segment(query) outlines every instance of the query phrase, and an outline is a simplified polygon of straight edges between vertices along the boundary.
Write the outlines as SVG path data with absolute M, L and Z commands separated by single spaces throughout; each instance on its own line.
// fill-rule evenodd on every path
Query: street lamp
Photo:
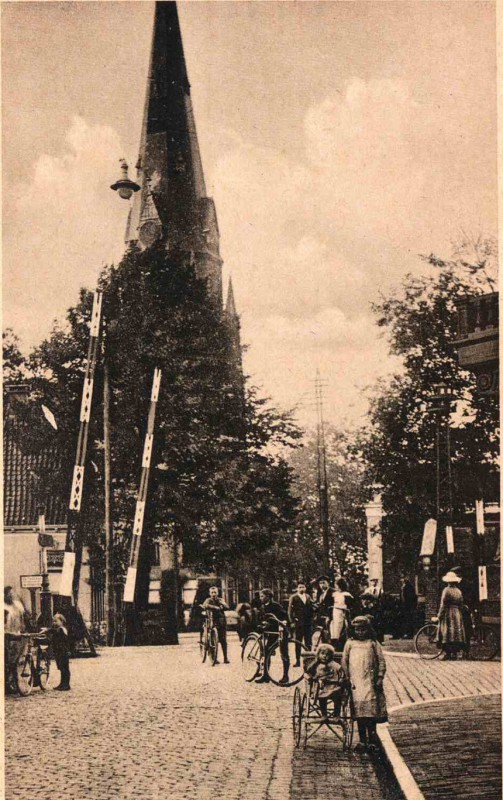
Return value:
M 121 198 L 127 200 L 131 198 L 132 194 L 140 190 L 141 187 L 136 183 L 132 181 L 128 178 L 128 165 L 125 159 L 120 159 L 121 167 L 121 176 L 110 188 L 118 193 Z
M 435 442 L 436 488 L 436 519 L 437 523 L 436 562 L 437 595 L 440 587 L 440 572 L 445 563 L 447 552 L 447 547 L 444 541 L 447 535 L 447 527 L 452 526 L 452 476 L 450 430 L 449 417 L 455 397 L 454 391 L 447 384 L 442 382 L 433 386 L 428 398 L 431 412 L 434 414 L 436 423 Z M 425 561 L 423 556 L 423 564 L 428 572 L 429 565 Z
M 41 550 L 41 569 L 42 583 L 40 595 L 41 611 L 41 626 L 49 628 L 52 624 L 52 595 L 50 589 L 47 560 L 47 547 L 54 547 L 54 538 L 45 532 L 45 519 L 44 508 L 40 505 L 38 516 L 38 527 L 39 531 L 38 540 Z

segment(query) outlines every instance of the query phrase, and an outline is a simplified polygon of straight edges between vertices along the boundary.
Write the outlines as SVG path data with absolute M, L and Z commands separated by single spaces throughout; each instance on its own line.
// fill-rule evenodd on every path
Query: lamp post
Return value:
M 105 494 L 105 506 L 104 523 L 106 544 L 105 549 L 105 613 L 107 625 L 107 645 L 111 646 L 115 643 L 120 625 L 116 606 L 117 588 L 114 581 L 113 564 L 113 551 L 114 543 L 111 510 L 112 493 L 111 488 L 111 456 L 110 433 L 110 377 L 108 365 L 108 355 L 106 351 L 107 339 L 107 330 L 105 326 L 103 359 L 104 363 L 104 388 L 103 407 Z M 123 157 L 120 161 L 121 167 L 121 174 L 119 178 L 110 188 L 118 193 L 121 199 L 128 200 L 141 189 L 140 185 L 130 180 L 128 176 L 128 164 Z
M 45 516 L 43 507 L 39 507 L 38 522 L 39 534 L 38 539 L 41 550 L 40 554 L 42 583 L 40 595 L 41 611 L 41 626 L 49 628 L 52 624 L 52 595 L 50 590 L 47 560 L 47 548 L 53 546 L 54 542 L 52 537 L 46 534 L 45 529 Z
M 435 416 L 435 461 L 436 483 L 436 516 L 437 526 L 436 549 L 436 595 L 438 600 L 441 578 L 441 571 L 446 565 L 448 552 L 451 548 L 447 546 L 447 537 L 452 535 L 452 475 L 450 429 L 449 418 L 452 406 L 455 399 L 453 390 L 444 382 L 433 386 L 429 396 L 430 410 Z M 424 566 L 428 569 L 428 565 L 423 561 Z

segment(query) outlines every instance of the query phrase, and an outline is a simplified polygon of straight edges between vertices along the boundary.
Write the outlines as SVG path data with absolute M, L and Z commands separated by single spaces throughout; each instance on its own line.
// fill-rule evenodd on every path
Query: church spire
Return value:
M 232 279 L 233 278 L 229 277 L 228 287 L 225 310 L 228 318 L 233 319 L 237 318 L 237 313 L 236 309 L 233 288 Z
M 188 253 L 200 277 L 207 280 L 210 294 L 221 302 L 221 261 L 219 253 L 219 235 L 214 202 L 207 196 L 196 130 L 176 2 L 156 2 L 151 55 L 136 180 L 142 187 L 134 199 L 126 234 L 126 242 L 138 241 L 142 247 L 148 247 L 160 236 L 165 240 L 167 248 Z

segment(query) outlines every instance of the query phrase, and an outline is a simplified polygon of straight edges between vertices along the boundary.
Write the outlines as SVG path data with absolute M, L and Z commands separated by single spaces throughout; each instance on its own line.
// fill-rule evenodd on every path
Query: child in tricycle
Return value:
M 317 700 L 320 710 L 324 717 L 328 717 L 328 702 L 333 700 L 335 716 L 339 717 L 341 706 L 341 694 L 344 681 L 344 674 L 340 666 L 335 660 L 336 650 L 329 644 L 322 644 L 317 651 L 315 661 L 305 668 L 305 678 L 315 680 L 318 685 L 318 691 Z

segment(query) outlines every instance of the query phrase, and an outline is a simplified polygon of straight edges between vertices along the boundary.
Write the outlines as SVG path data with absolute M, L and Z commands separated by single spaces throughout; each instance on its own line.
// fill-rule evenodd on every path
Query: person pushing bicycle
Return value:
M 280 622 L 288 623 L 288 617 L 287 613 L 280 604 L 273 599 L 273 591 L 267 588 L 260 591 L 260 596 L 261 604 L 258 615 L 259 623 L 264 632 L 265 648 L 267 650 L 271 640 L 270 634 L 277 634 L 279 630 L 279 626 Z M 286 629 L 286 635 L 280 639 L 281 657 L 283 664 L 283 676 L 279 683 L 288 683 L 290 663 L 288 649 L 288 634 Z M 269 677 L 265 671 L 255 682 L 258 683 L 265 683 L 270 681 Z
M 203 609 L 212 612 L 215 625 L 218 631 L 218 636 L 222 649 L 223 656 L 225 664 L 229 664 L 227 645 L 227 624 L 225 614 L 225 610 L 229 608 L 227 604 L 219 596 L 219 588 L 213 585 L 209 590 L 209 597 L 201 604 Z M 217 660 L 215 663 L 219 663 Z

